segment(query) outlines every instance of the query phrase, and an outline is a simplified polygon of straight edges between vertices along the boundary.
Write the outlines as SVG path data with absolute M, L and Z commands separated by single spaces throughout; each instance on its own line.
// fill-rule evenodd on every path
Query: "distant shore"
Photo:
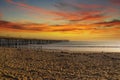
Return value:
M 120 80 L 120 54 L 118 51 L 117 54 L 113 52 L 77 52 L 57 50 L 38 49 L 34 50 L 30 49 L 11 48 L 0 48 L 0 80 Z

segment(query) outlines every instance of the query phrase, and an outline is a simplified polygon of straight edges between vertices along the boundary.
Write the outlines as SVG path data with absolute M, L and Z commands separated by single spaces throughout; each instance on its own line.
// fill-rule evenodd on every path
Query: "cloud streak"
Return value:
M 59 9 L 64 10 L 74 9 L 75 10 L 82 10 L 85 9 L 83 10 L 92 9 L 97 9 L 104 8 L 106 6 L 95 4 L 90 4 L 78 3 L 74 1 L 74 3 L 73 3 L 69 1 L 61 1 L 57 2 L 55 3 L 57 4 L 53 5 Z
M 0 12 L 0 18 L 4 19 L 5 20 L 0 20 L 0 31 L 10 31 L 23 32 L 23 36 L 25 31 L 26 34 L 27 32 L 32 34 L 37 33 L 45 33 L 45 36 L 47 33 L 51 33 L 51 34 L 56 36 L 55 32 L 56 33 L 62 34 L 60 36 L 64 37 L 64 35 L 68 34 L 70 38 L 72 36 L 69 34 L 76 34 L 73 36 L 79 35 L 82 37 L 86 36 L 87 39 L 88 37 L 93 35 L 94 36 L 99 37 L 96 35 L 101 35 L 101 37 L 105 37 L 108 35 L 110 38 L 111 36 L 110 35 L 116 36 L 116 34 L 119 34 L 120 30 L 120 21 L 118 15 L 119 17 L 119 10 L 120 12 L 118 5 L 119 7 L 120 1 L 118 0 L 104 0 L 106 1 L 101 0 L 99 4 L 98 1 L 94 0 L 89 0 L 88 2 L 79 0 L 57 0 L 56 2 L 53 0 L 50 1 L 52 2 L 43 1 L 43 5 L 42 2 L 38 4 L 27 1 L 26 2 L 28 3 L 22 2 L 22 0 L 5 0 L 8 4 L 11 7 L 7 7 L 4 5 L 0 5 L 1 7 L 6 9 L 0 9 L 3 11 L 2 15 Z M 25 17 L 27 21 L 29 18 L 31 23 L 28 23 L 27 22 L 21 23 L 17 20 L 24 21 L 25 19 Z M 16 22 L 15 22 L 11 20 L 16 20 Z M 20 9 L 22 11 L 17 11 Z M 9 12 L 11 13 L 6 13 Z M 10 21 L 5 21 L 8 20 Z M 35 34 L 38 35 L 40 34 Z M 22 16 L 23 14 L 23 18 Z
M 0 21 L 0 28 L 3 29 L 17 30 L 21 30 L 30 31 L 41 31 L 46 28 L 44 26 L 46 25 L 40 24 L 25 24 L 15 23 L 7 21 Z M 44 27 L 44 28 L 43 29 L 43 27 Z
M 55 8 L 56 7 L 61 10 L 66 10 L 66 12 L 64 13 L 57 13 L 57 15 L 59 15 L 63 18 L 57 18 L 58 20 L 62 20 L 64 19 L 69 21 L 73 23 L 74 22 L 78 22 L 85 21 L 91 23 L 95 22 L 99 22 L 100 20 L 100 22 L 110 18 L 113 17 L 109 15 L 115 13 L 118 13 L 119 10 L 115 8 L 103 5 L 94 4 L 90 4 L 76 3 L 78 2 L 71 3 L 67 1 L 65 3 L 65 1 L 63 2 L 58 2 L 55 4 Z
M 6 30 L 11 30 L 24 31 L 31 31 L 35 32 L 33 31 L 44 32 L 54 32 L 52 31 L 57 32 L 66 32 L 78 30 L 80 29 L 76 27 L 75 28 L 69 25 L 53 25 L 41 24 L 31 23 L 23 24 L 19 23 L 15 23 L 7 21 L 2 21 L 1 19 L 0 24 L 0 29 L 4 30 L 8 29 Z
M 95 9 L 102 8 L 105 6 L 94 4 L 82 4 L 81 2 L 81 4 L 66 2 L 57 2 L 54 6 L 60 9 L 63 9 L 70 10 L 70 12 L 68 11 L 65 12 L 64 10 L 56 11 L 54 11 L 46 9 L 39 7 L 33 6 L 20 2 L 16 2 L 13 0 L 5 0 L 9 3 L 20 7 L 22 7 L 28 10 L 28 11 L 32 11 L 33 13 L 37 13 L 46 15 L 50 15 L 55 17 L 55 16 L 57 17 L 52 20 L 61 20 L 76 21 L 89 20 L 90 22 L 98 20 L 102 20 L 109 17 L 105 17 L 105 12 L 111 12 L 111 10 L 97 10 Z M 76 10 L 71 10 L 74 9 Z
M 96 23 L 97 25 L 105 27 L 115 27 L 116 26 L 120 28 L 120 20 L 111 20 L 113 21 L 103 22 Z
M 30 23 L 18 23 L 6 21 L 1 20 L 0 23 L 0 32 L 2 31 L 7 32 L 5 31 L 12 32 L 18 32 L 23 33 L 23 37 L 25 34 L 26 33 L 30 33 L 38 35 L 38 33 L 42 35 L 44 39 L 44 35 L 53 34 L 54 34 L 54 37 L 58 37 L 59 36 L 55 33 L 59 33 L 59 35 L 64 37 L 64 35 L 70 35 L 66 37 L 71 37 L 70 33 L 71 34 L 75 36 L 79 36 L 80 38 L 84 38 L 88 39 L 93 37 L 93 36 L 98 38 L 99 36 L 99 38 L 102 37 L 112 37 L 117 38 L 120 32 L 120 20 L 115 20 L 106 22 L 102 22 L 91 24 L 74 24 L 70 25 L 72 24 L 60 25 L 50 25 L 46 24 Z M 43 32 L 44 34 L 43 36 L 42 34 Z M 14 33 L 13 35 L 15 35 Z M 33 38 L 33 35 L 32 36 Z
M 27 24 L 23 23 L 25 24 L 19 23 L 15 23 L 7 21 L 2 21 L 1 19 L 0 24 L 0 29 L 5 29 L 3 30 L 7 29 L 11 30 L 24 31 L 35 31 L 42 32 L 40 31 L 45 32 L 76 32 L 86 30 L 101 30 L 101 26 L 103 30 L 107 29 L 105 28 L 110 26 L 114 28 L 120 29 L 119 25 L 120 27 L 120 20 L 115 20 L 108 22 L 103 22 L 92 24 L 85 25 L 85 24 L 82 25 L 78 24 L 74 25 L 76 24 L 72 25 L 71 24 L 63 25 L 52 25 L 44 24 L 30 23 L 25 23 Z
M 120 5 L 120 0 L 110 0 L 111 3 L 116 5 Z
M 0 18 L 3 16 L 1 12 L 0 13 Z
M 36 11 L 34 12 L 39 13 L 50 15 L 56 15 L 56 12 L 49 10 L 39 7 L 33 6 L 20 2 L 16 2 L 13 0 L 6 0 L 6 2 L 7 2 L 14 5 L 28 9 L 28 11 L 34 11 L 32 12 Z

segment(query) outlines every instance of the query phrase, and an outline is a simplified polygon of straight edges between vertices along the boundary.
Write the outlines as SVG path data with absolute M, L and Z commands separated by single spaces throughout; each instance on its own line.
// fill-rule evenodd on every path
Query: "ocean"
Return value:
M 43 45 L 32 45 L 32 47 L 36 48 L 34 47 L 38 48 L 42 46 L 43 49 L 53 49 L 67 51 L 65 50 L 72 51 L 82 51 L 97 52 L 120 52 L 120 42 L 118 41 L 70 41 L 68 42 L 63 42 L 51 44 Z

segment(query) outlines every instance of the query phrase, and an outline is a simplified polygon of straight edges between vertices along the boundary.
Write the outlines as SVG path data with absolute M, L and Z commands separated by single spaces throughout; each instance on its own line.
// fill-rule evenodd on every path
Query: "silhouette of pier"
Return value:
M 69 40 L 52 40 L 38 39 L 31 39 L 17 38 L 0 38 L 0 47 L 10 47 L 17 48 L 21 46 L 28 45 L 39 45 L 43 44 L 41 45 L 45 44 L 49 44 L 62 42 L 66 42 Z

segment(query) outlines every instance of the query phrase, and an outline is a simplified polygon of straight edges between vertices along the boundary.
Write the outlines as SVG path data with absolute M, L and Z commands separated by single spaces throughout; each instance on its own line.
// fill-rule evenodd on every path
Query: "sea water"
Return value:
M 33 45 L 34 47 L 38 47 L 42 46 L 42 48 L 47 49 L 64 50 L 65 52 L 65 50 L 72 51 L 90 51 L 94 52 L 92 51 L 99 52 L 120 52 L 120 42 L 118 41 L 70 41 L 68 42 L 63 42 L 51 44 L 43 45 Z

